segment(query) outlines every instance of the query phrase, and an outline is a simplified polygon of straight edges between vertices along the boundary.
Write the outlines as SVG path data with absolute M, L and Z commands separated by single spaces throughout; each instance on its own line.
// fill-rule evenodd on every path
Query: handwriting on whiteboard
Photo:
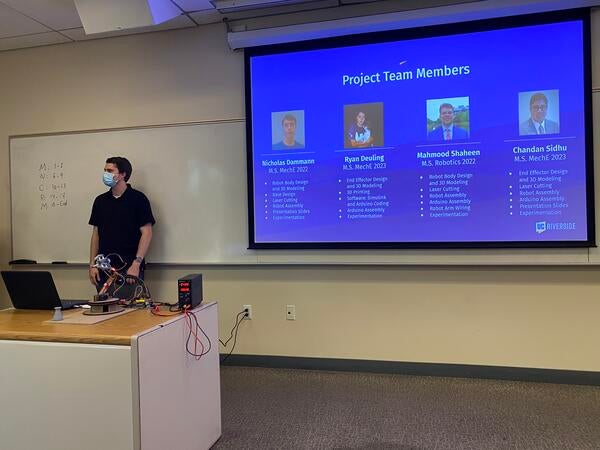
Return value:
M 39 168 L 39 179 L 38 188 L 40 199 L 40 210 L 44 211 L 53 209 L 66 207 L 68 204 L 68 186 L 65 168 L 65 164 L 61 161 L 49 161 L 40 163 Z

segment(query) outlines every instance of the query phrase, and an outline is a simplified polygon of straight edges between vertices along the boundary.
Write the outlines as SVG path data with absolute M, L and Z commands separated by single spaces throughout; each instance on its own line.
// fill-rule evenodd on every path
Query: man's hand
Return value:
M 97 286 L 100 281 L 100 278 L 99 269 L 94 267 L 90 267 L 89 270 L 89 278 L 91 282 L 94 286 Z
M 127 271 L 127 275 L 131 275 L 139 278 L 140 270 L 140 263 L 136 261 L 134 261 Z M 130 278 L 127 278 L 127 283 L 132 284 L 136 281 Z

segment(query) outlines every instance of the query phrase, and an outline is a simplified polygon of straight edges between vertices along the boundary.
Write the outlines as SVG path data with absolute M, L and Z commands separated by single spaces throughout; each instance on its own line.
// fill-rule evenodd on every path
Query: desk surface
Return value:
M 142 332 L 174 318 L 154 315 L 147 309 L 138 310 L 94 325 L 70 324 L 55 324 L 43 323 L 52 317 L 53 311 L 8 309 L 0 311 L 0 340 L 13 340 L 59 342 L 95 344 L 131 345 L 131 337 L 137 335 Z

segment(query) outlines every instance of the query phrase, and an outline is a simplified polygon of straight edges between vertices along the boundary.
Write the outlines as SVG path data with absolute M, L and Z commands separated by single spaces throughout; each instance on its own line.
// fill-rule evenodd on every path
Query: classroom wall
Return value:
M 227 337 L 236 315 L 245 303 L 253 305 L 254 320 L 242 323 L 235 353 L 253 354 L 511 366 L 600 371 L 597 343 L 600 339 L 600 275 L 598 267 L 514 266 L 501 267 L 433 266 L 279 266 L 163 266 L 149 269 L 146 277 L 155 299 L 175 302 L 176 278 L 191 272 L 204 273 L 206 299 L 219 301 L 221 338 Z M 228 50 L 224 25 L 218 24 L 198 28 L 107 39 L 0 53 L 0 262 L 4 269 L 10 257 L 10 216 L 8 135 L 120 127 L 244 117 L 243 94 L 243 55 Z M 69 267 L 53 270 L 60 293 L 66 297 L 92 296 L 86 268 Z M 295 304 L 297 321 L 285 321 L 285 304 Z M 600 14 L 594 12 L 594 34 L 598 37 Z M 0 305 L 9 305 L 3 285 L 0 289 Z M 169 188 L 168 175 L 156 177 Z M 594 93 L 596 106 L 600 105 L 600 93 Z M 600 74 L 595 60 L 596 80 Z M 89 227 L 86 223 L 66 225 Z

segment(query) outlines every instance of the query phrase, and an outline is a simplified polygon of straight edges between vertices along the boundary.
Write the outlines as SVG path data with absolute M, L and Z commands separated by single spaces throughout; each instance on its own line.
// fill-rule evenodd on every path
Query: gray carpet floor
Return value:
M 228 366 L 221 369 L 222 412 L 223 435 L 212 449 L 390 449 L 415 450 L 420 449 L 451 450 L 474 449 L 600 449 L 600 387 L 486 380 L 337 372 L 253 368 Z

